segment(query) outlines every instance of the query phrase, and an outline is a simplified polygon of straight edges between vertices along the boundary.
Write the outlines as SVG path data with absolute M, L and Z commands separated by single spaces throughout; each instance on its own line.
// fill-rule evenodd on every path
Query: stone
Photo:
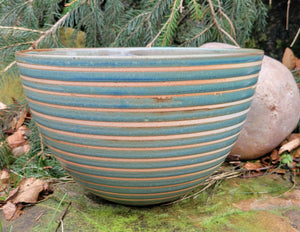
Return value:
M 231 154 L 239 154 L 241 160 L 247 160 L 256 159 L 270 152 L 280 144 L 296 127 L 300 117 L 300 100 L 299 89 L 291 72 L 280 62 L 268 56 L 264 56 L 254 98 L 244 126 L 240 134 L 238 139 L 231 152 Z M 209 43 L 202 46 L 204 48 L 234 48 L 234 46 L 220 43 Z

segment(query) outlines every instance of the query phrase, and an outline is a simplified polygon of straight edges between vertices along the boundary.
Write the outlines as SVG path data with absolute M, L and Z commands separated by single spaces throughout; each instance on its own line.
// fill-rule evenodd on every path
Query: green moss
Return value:
M 0 102 L 2 102 L 8 105 L 13 103 L 12 98 L 14 98 L 18 100 L 21 100 L 25 98 L 21 81 L 22 80 L 18 77 L 13 76 L 9 76 L 4 79 L 5 80 L 0 81 Z
M 213 187 L 208 189 L 199 195 L 194 199 L 190 198 L 173 204 L 144 207 L 137 207 L 120 205 L 109 202 L 88 193 L 81 187 L 77 184 L 71 183 L 60 185 L 56 188 L 54 196 L 42 203 L 44 207 L 49 209 L 42 219 L 35 227 L 33 231 L 43 231 L 65 192 L 69 195 L 66 199 L 57 215 L 56 221 L 60 218 L 69 201 L 72 201 L 72 205 L 64 221 L 64 231 L 83 231 L 134 232 L 138 231 L 147 232 L 157 231 L 161 232 L 178 231 L 187 231 L 192 232 L 211 231 L 215 232 L 222 231 L 253 231 L 253 226 L 259 229 L 256 231 L 270 231 L 267 227 L 272 225 L 273 221 L 269 222 L 267 226 L 264 225 L 263 221 L 268 219 L 258 216 L 263 219 L 257 221 L 257 215 L 266 213 L 263 211 L 254 211 L 244 212 L 234 207 L 233 203 L 237 203 L 242 200 L 253 198 L 257 199 L 268 196 L 278 196 L 290 187 L 289 181 L 273 176 L 268 175 L 259 178 L 245 179 L 236 178 L 224 181 Z M 274 217 L 278 221 L 282 216 L 275 212 L 268 212 L 267 217 Z M 56 228 L 58 222 L 54 222 L 53 228 Z

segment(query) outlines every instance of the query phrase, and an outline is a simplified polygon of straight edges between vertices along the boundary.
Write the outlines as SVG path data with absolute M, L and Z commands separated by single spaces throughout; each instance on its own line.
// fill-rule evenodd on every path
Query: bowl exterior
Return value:
M 253 96 L 261 64 L 262 54 L 247 54 L 222 57 L 203 58 L 199 57 L 176 59 L 171 57 L 161 59 L 115 58 L 102 58 L 84 59 L 74 56 L 67 58 L 48 58 L 31 56 L 26 54 L 17 55 L 17 61 L 27 99 L 34 118 L 46 143 L 68 173 L 89 191 L 108 200 L 128 205 L 149 205 L 175 200 L 194 189 L 220 166 L 233 146 L 245 121 Z

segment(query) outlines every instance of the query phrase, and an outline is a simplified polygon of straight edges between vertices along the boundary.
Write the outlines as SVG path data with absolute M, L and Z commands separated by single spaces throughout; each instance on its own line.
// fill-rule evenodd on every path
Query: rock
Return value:
M 256 90 L 253 101 L 244 126 L 236 143 L 231 152 L 231 154 L 239 154 L 242 160 L 256 159 L 270 152 L 280 144 L 296 127 L 300 117 L 300 99 L 299 90 L 294 78 L 290 71 L 280 62 L 267 56 L 264 56 L 261 70 L 258 81 Z M 219 43 L 209 43 L 202 46 L 204 48 L 229 48 L 235 46 Z

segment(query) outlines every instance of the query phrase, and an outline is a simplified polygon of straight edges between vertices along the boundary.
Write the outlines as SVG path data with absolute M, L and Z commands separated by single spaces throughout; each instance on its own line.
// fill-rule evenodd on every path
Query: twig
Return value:
M 60 226 L 64 224 L 61 223 L 63 223 L 63 219 L 64 219 L 70 206 L 72 202 L 70 201 L 63 214 L 57 227 L 55 231 L 56 232 L 57 232 Z
M 229 23 L 231 27 L 231 29 L 234 35 L 234 36 L 236 40 L 236 34 L 234 26 L 232 22 L 228 16 L 221 10 L 221 9 L 220 7 L 219 11 L 221 14 L 222 15 L 226 18 Z
M 35 49 L 41 41 L 43 41 L 48 34 L 53 33 L 53 31 L 71 14 L 68 12 L 50 28 L 50 29 L 43 33 L 43 34 L 38 40 L 28 43 L 29 44 L 31 43 L 32 45 L 27 49 L 30 50 Z M 4 73 L 8 71 L 15 63 L 16 65 L 16 61 L 14 61 L 7 66 L 5 68 L 2 72 Z M 33 0 L 31 0 L 27 2 L 31 2 Z
M 180 1 L 179 12 L 182 13 L 184 8 L 183 5 L 183 0 Z
M 48 30 L 37 40 L 32 44 L 31 49 L 32 49 L 36 48 L 41 41 L 43 41 L 48 34 L 53 33 L 53 32 L 59 25 L 63 23 L 63 21 L 71 14 L 68 12 L 60 19 Z
M 148 43 L 146 47 L 151 47 L 156 40 L 162 32 L 167 25 L 168 22 L 170 18 L 167 20 L 167 21 L 160 30 L 151 42 L 149 44 Z
M 290 47 L 294 47 L 293 46 L 297 39 L 300 33 L 300 28 L 299 26 L 298 33 L 297 31 L 296 35 L 293 40 L 290 46 Z
M 289 18 L 290 4 L 290 0 L 288 0 L 287 5 L 286 20 L 286 30 L 290 29 L 289 28 Z
M 240 171 L 234 171 L 232 172 L 228 171 L 230 172 L 225 172 L 218 174 L 214 174 L 207 179 L 202 183 L 199 185 L 203 185 L 206 186 L 199 191 L 190 195 L 188 195 L 188 194 L 177 200 L 169 203 L 163 204 L 164 205 L 169 205 L 180 202 L 182 201 L 193 197 L 193 199 L 197 198 L 199 195 L 201 193 L 216 183 L 221 180 L 234 178 L 240 176 L 241 176 L 242 172 Z
M 5 69 L 1 72 L 5 73 L 6 72 L 16 64 L 16 61 L 11 62 L 7 67 L 6 65 Z
M 0 28 L 5 29 L 17 30 L 24 31 L 29 31 L 37 33 L 44 34 L 45 32 L 40 30 L 36 30 L 27 28 L 19 27 L 14 27 L 4 26 L 0 26 Z
M 209 4 L 211 11 L 213 19 L 218 29 L 221 36 L 222 38 L 222 33 L 226 35 L 237 47 L 240 47 L 236 41 L 221 27 L 217 20 L 214 9 L 213 5 L 211 0 L 207 0 Z
M 40 213 L 40 215 L 37 216 L 39 217 L 36 217 L 35 221 L 37 221 L 42 217 L 45 212 L 41 212 L 43 213 Z
M 215 23 L 213 23 L 211 24 L 198 34 L 192 38 L 188 40 L 179 46 L 184 46 L 190 42 L 198 37 L 199 37 L 211 28 Z
M 15 44 L 11 44 L 6 46 L 1 47 L 0 50 L 9 48 L 10 47 L 15 47 L 23 45 L 30 44 L 34 43 L 36 41 L 30 41 L 28 42 L 24 42 Z

